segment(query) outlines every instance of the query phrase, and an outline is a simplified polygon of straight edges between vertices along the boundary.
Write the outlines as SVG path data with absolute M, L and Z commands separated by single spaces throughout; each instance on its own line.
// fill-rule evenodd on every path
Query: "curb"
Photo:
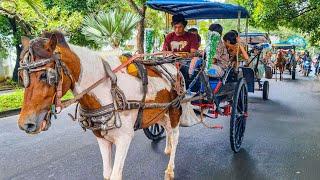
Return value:
M 20 113 L 21 109 L 22 108 L 17 108 L 19 109 L 14 109 L 6 111 L 0 112 L 0 118 L 8 117 L 11 116 L 18 115 Z

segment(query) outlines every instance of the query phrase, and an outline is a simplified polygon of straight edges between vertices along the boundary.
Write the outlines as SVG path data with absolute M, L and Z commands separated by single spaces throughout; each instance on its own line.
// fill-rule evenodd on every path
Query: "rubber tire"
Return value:
M 244 113 L 247 114 L 248 108 L 248 92 L 246 84 L 243 78 L 240 78 L 238 82 L 234 93 L 232 107 L 232 111 L 230 121 L 230 142 L 231 148 L 235 153 L 239 152 L 242 143 L 245 130 L 247 116 L 242 116 L 238 118 L 243 118 L 238 126 L 237 123 L 236 125 L 237 119 L 238 109 L 237 109 L 239 101 L 239 97 L 242 90 L 243 94 L 244 100 L 243 109 L 244 107 Z M 237 136 L 236 129 L 240 127 L 241 124 L 241 132 L 237 133 L 239 134 Z
M 292 73 L 292 80 L 295 80 L 296 78 L 296 70 L 293 70 Z
M 158 124 L 155 124 L 147 128 L 145 128 L 143 129 L 144 133 L 148 139 L 152 140 L 153 141 L 157 141 L 163 138 L 162 133 L 163 135 L 165 128 Z M 153 128 L 156 128 L 157 126 L 159 127 L 159 131 L 157 131 L 157 133 L 152 132 Z
M 263 90 L 262 94 L 263 96 L 263 100 L 268 100 L 269 98 L 269 82 L 268 81 L 264 81 L 263 86 Z

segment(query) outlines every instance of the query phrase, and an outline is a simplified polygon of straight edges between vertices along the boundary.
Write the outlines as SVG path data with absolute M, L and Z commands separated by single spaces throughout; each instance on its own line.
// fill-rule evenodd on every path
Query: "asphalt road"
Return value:
M 244 180 L 255 179 L 259 180 L 268 179 L 275 180 L 286 179 L 290 180 L 301 179 L 320 179 L 320 105 L 320 81 L 316 81 L 311 78 L 304 78 L 300 77 L 296 80 L 290 80 L 288 74 L 286 79 L 282 82 L 271 80 L 270 95 L 270 101 L 262 101 L 261 92 L 250 94 L 249 115 L 242 150 L 236 154 L 231 151 L 229 140 L 229 119 L 225 117 L 215 121 L 225 126 L 222 130 L 207 129 L 201 125 L 189 128 L 181 128 L 180 138 L 176 158 L 175 176 L 177 180 L 196 179 L 211 179 Z M 39 180 L 48 179 L 87 180 L 102 179 L 102 162 L 97 142 L 91 132 L 84 132 L 76 122 L 72 122 L 66 115 L 72 108 L 64 111 L 58 120 L 53 120 L 53 124 L 48 131 L 35 136 L 25 134 L 16 126 L 17 116 L 0 119 L 0 179 L 35 179 Z M 138 131 L 131 145 L 124 169 L 124 179 L 141 180 L 163 180 L 168 158 L 163 152 L 165 145 L 165 139 L 157 143 L 152 142 L 145 137 L 142 131 Z

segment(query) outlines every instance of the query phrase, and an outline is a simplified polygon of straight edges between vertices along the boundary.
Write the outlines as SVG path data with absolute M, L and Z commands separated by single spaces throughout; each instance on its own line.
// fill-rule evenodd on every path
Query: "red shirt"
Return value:
M 188 32 L 185 32 L 183 35 L 179 36 L 176 35 L 175 32 L 170 32 L 165 38 L 165 40 L 163 46 L 163 51 L 185 52 L 190 52 L 191 49 L 195 49 L 198 50 L 199 46 L 198 39 L 196 35 Z

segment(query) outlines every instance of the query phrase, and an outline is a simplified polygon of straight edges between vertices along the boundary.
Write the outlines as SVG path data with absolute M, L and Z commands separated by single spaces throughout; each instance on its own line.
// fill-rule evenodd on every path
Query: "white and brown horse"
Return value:
M 82 47 L 67 44 L 62 34 L 58 32 L 46 33 L 42 36 L 44 37 L 33 39 L 31 45 L 29 39 L 25 38 L 22 40 L 24 50 L 20 57 L 25 59 L 27 50 L 32 54 L 31 59 L 31 63 L 52 58 L 55 53 L 60 53 L 60 59 L 70 71 L 73 79 L 63 72 L 62 77 L 62 94 L 65 94 L 68 90 L 72 90 L 74 95 L 79 94 L 100 79 L 106 76 L 102 61 L 106 61 L 113 69 L 121 65 L 121 63 L 118 57 L 119 53 L 108 54 L 104 54 Z M 23 105 L 18 122 L 19 128 L 29 133 L 36 134 L 49 128 L 48 113 L 53 100 L 56 94 L 56 88 L 45 81 L 47 69 L 56 67 L 54 61 L 43 65 L 42 70 L 31 72 L 28 74 L 29 78 L 29 85 L 25 88 Z M 103 161 L 103 175 L 105 179 L 122 179 L 122 173 L 125 160 L 132 139 L 134 135 L 134 126 L 138 112 L 137 109 L 119 112 L 122 122 L 122 127 L 109 130 L 107 134 L 96 131 L 93 132 L 97 139 L 100 149 Z M 182 105 L 182 108 L 170 108 L 163 112 L 162 109 L 150 109 L 144 110 L 142 122 L 142 127 L 145 128 L 155 123 L 159 123 L 165 127 L 167 135 L 165 153 L 171 156 L 165 174 L 165 179 L 172 179 L 174 176 L 174 162 L 177 145 L 178 143 L 180 119 L 191 124 L 196 123 L 196 117 L 191 108 L 190 102 Z M 151 102 L 164 103 L 172 101 L 176 96 L 170 82 L 164 78 L 159 74 L 152 72 L 148 72 L 149 83 L 146 98 L 146 102 Z M 110 92 L 111 86 L 110 78 L 102 83 L 85 95 L 79 101 L 81 107 L 87 110 L 94 110 L 106 105 L 112 103 L 112 96 Z M 124 70 L 116 73 L 119 88 L 122 90 L 128 100 L 139 100 L 143 97 L 141 79 L 130 75 Z M 173 74 L 178 73 L 173 64 L 166 64 L 167 69 Z M 112 166 L 112 145 L 116 146 L 115 158 Z M 153 118 L 155 114 L 162 113 L 157 118 Z

